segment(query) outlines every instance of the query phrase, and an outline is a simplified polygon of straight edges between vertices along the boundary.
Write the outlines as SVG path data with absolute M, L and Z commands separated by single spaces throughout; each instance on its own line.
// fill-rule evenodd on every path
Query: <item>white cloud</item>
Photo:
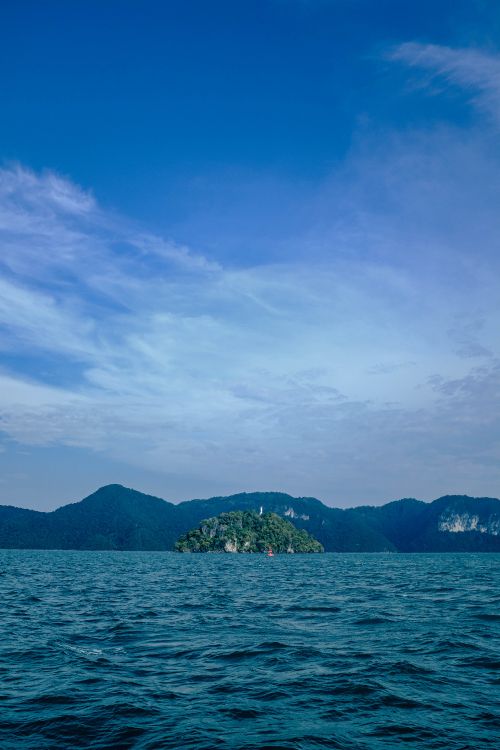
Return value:
M 295 240 L 309 250 L 282 263 L 230 267 L 156 235 L 102 208 L 91 195 L 60 176 L 14 167 L 0 170 L 0 349 L 7 359 L 0 380 L 0 426 L 7 436 L 25 445 L 73 445 L 154 471 L 181 477 L 188 496 L 191 479 L 237 488 L 275 488 L 349 501 L 452 491 L 480 491 L 480 476 L 487 477 L 488 488 L 500 478 L 492 460 L 497 455 L 500 430 L 492 405 L 498 402 L 499 257 L 500 223 L 497 210 L 498 158 L 479 135 L 439 128 L 428 134 L 384 135 L 383 144 L 370 142 L 351 155 L 346 166 L 324 186 L 311 214 L 321 219 Z M 468 79 L 453 51 L 404 45 L 393 56 L 412 65 L 426 65 L 457 82 L 467 83 L 493 108 L 493 97 L 474 58 L 468 58 Z
M 500 54 L 488 53 L 474 48 L 456 49 L 438 45 L 407 42 L 395 48 L 389 56 L 393 60 L 400 61 L 414 68 L 429 71 L 432 76 L 428 83 L 439 78 L 450 84 L 462 87 L 469 93 L 471 100 L 482 109 L 490 113 L 496 120 L 500 122 Z

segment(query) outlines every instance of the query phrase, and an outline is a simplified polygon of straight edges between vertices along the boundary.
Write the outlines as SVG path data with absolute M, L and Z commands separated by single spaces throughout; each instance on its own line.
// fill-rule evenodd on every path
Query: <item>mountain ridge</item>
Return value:
M 476 498 L 465 495 L 446 495 L 428 503 L 410 497 L 392 501 L 380 506 L 365 505 L 344 509 L 328 506 L 313 497 L 296 497 L 280 492 L 255 492 L 183 501 L 177 504 L 118 484 L 111 484 L 100 488 L 83 499 L 46 512 L 5 505 L 0 505 L 0 548 L 134 550 L 173 550 L 178 538 L 205 519 L 225 512 L 250 510 L 272 512 L 290 521 L 298 528 L 308 532 L 322 544 L 326 551 L 351 552 L 413 552 L 470 551 L 500 552 L 500 500 L 493 498 Z

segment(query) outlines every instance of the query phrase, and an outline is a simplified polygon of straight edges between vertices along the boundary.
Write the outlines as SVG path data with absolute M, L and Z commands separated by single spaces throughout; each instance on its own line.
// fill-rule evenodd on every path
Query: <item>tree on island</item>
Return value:
M 307 532 L 296 528 L 288 521 L 271 512 L 260 514 L 253 511 L 235 511 L 224 513 L 201 522 L 200 526 L 182 535 L 174 546 L 177 552 L 262 553 L 271 549 L 276 553 L 312 553 L 323 552 L 323 546 Z

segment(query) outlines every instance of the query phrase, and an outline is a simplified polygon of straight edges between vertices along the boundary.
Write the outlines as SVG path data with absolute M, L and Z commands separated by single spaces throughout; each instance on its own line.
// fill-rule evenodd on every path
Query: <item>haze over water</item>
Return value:
M 269 558 L 259 555 L 184 555 L 144 552 L 68 552 L 0 550 L 0 596 L 2 603 L 0 747 L 4 750 L 49 749 L 81 747 L 150 750 L 154 748 L 230 749 L 236 750 L 334 748 L 341 750 L 384 750 L 388 748 L 479 750 L 497 746 L 500 740 L 499 691 L 500 582 L 499 555 L 452 554 L 444 555 L 293 555 Z

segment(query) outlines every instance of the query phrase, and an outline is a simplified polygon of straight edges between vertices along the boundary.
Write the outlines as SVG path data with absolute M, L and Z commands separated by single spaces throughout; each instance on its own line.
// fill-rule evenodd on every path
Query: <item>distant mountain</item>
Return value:
M 324 551 L 322 545 L 303 529 L 298 529 L 289 521 L 272 512 L 260 513 L 253 511 L 246 510 L 225 512 L 203 521 L 198 527 L 182 535 L 175 545 L 176 551 L 186 553 L 204 553 L 215 552 L 238 553 L 262 553 L 268 550 L 278 553 L 318 553 Z
M 429 503 L 411 499 L 398 500 L 379 507 L 365 506 L 344 510 L 328 507 L 315 498 L 295 498 L 282 492 L 243 493 L 226 497 L 216 497 L 206 500 L 193 500 L 175 504 L 114 484 L 102 488 L 83 500 L 46 513 L 0 505 L 0 548 L 130 550 L 172 550 L 178 538 L 204 520 L 224 512 L 239 511 L 272 512 L 292 522 L 295 527 L 305 530 L 321 543 L 326 551 L 351 552 L 398 552 L 467 551 L 500 552 L 500 499 L 447 496 Z
M 172 549 L 177 537 L 187 529 L 179 522 L 175 504 L 117 485 L 110 485 L 100 489 L 80 502 L 64 506 L 52 512 L 42 513 L 0 505 L 0 547 L 51 549 L 94 549 L 163 550 Z
M 393 502 L 377 507 L 359 507 L 350 511 L 363 519 L 369 526 L 381 532 L 399 551 L 414 552 L 477 551 L 481 552 L 500 551 L 500 500 L 489 498 L 474 498 L 466 496 L 445 496 L 430 503 L 426 503 L 413 499 L 405 499 Z

